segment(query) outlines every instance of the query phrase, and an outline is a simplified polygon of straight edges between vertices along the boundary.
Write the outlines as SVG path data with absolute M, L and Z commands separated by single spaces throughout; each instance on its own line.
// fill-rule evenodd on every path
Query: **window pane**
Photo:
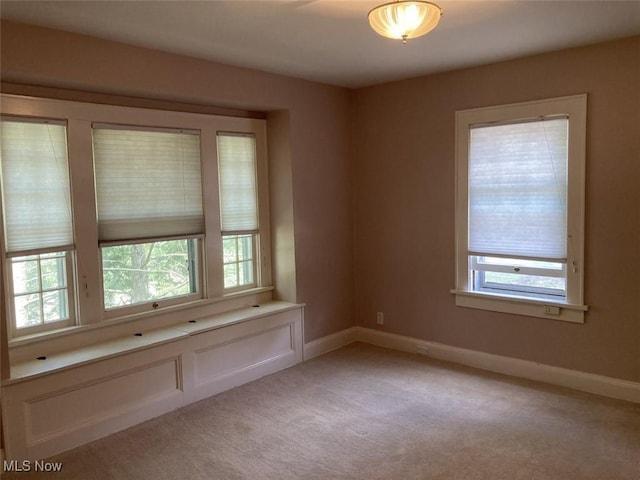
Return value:
M 45 323 L 62 320 L 68 318 L 67 298 L 65 290 L 58 290 L 57 291 L 47 292 L 43 294 L 43 314 Z
M 558 290 L 558 295 L 565 291 L 565 278 L 530 275 L 525 275 L 512 273 L 492 272 L 484 272 L 484 287 L 490 287 L 492 286 L 497 287 L 501 286 L 506 287 L 512 287 L 515 291 L 522 287 L 526 287 L 529 289 L 554 290 Z
M 237 237 L 233 236 L 234 237 L 223 237 L 223 260 L 224 264 L 232 263 L 237 261 Z
M 232 288 L 238 286 L 238 264 L 234 263 L 224 266 L 224 284 L 225 288 Z
M 52 252 L 22 257 L 13 258 L 11 264 L 14 293 L 15 321 L 17 329 L 36 326 L 51 322 L 70 319 L 69 300 L 69 291 L 67 287 L 67 252 Z
M 42 280 L 42 286 L 43 290 L 59 288 L 66 288 L 65 268 L 64 265 L 65 261 L 64 256 L 56 256 L 58 257 L 44 259 L 40 261 Z
M 239 265 L 239 277 L 242 285 L 253 284 L 253 266 L 252 262 L 240 262 Z
M 518 258 L 472 257 L 470 258 L 471 266 L 474 271 L 474 289 L 480 291 L 501 291 L 505 293 L 516 295 L 523 295 L 538 297 L 566 297 L 566 278 L 565 265 L 561 263 L 536 261 Z
M 155 300 L 189 295 L 197 292 L 197 286 L 194 257 L 196 249 L 193 245 L 190 249 L 188 243 L 197 241 L 184 239 L 107 247 L 102 248 L 104 300 L 106 309 L 149 302 Z
M 13 259 L 12 265 L 14 294 L 20 294 L 36 292 L 40 291 L 40 277 L 37 256 L 33 256 L 31 257 L 22 257 L 18 259 Z M 24 258 L 36 259 L 23 261 Z
M 252 249 L 252 236 L 243 236 L 239 238 L 238 260 L 251 260 L 253 256 Z
M 254 259 L 254 243 L 255 237 L 252 233 L 242 235 L 231 235 L 223 237 L 224 261 L 224 288 L 232 288 L 244 286 L 249 286 L 255 284 L 254 275 L 255 264 Z
M 42 313 L 41 296 L 38 294 L 30 294 L 28 295 L 21 295 L 14 298 L 15 307 L 16 327 L 21 328 L 39 325 L 42 323 L 41 311 Z

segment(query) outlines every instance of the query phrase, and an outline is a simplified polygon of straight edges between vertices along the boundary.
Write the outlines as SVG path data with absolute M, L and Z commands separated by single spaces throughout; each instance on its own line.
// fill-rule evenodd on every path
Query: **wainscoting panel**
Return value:
M 204 398 L 290 366 L 302 361 L 301 320 L 298 312 L 290 311 L 264 318 L 261 331 L 257 331 L 249 325 L 237 325 L 222 332 L 216 330 L 193 336 L 189 340 L 191 350 L 195 352 L 194 381 L 197 400 Z
M 40 459 L 80 445 L 175 409 L 183 404 L 181 353 L 185 345 L 184 341 L 176 341 L 168 344 L 124 354 L 76 367 L 71 366 L 49 373 L 36 375 L 32 378 L 23 379 L 3 386 L 2 399 L 6 455 L 9 460 Z
M 102 378 L 88 384 L 74 386 L 69 389 L 51 393 L 39 398 L 29 400 L 25 403 L 27 424 L 31 427 L 28 433 L 28 444 L 36 444 L 63 431 L 68 431 L 93 424 L 103 419 L 115 416 L 138 405 L 151 403 L 157 399 L 179 394 L 181 390 L 179 374 L 179 358 L 172 358 L 153 365 L 148 365 L 130 372 L 116 375 L 110 378 Z

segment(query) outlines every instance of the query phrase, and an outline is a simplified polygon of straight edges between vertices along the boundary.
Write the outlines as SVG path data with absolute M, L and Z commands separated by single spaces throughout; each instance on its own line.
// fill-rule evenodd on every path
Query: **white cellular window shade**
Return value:
M 256 174 L 256 144 L 254 135 L 227 133 L 218 133 L 217 140 L 219 179 L 221 222 L 222 231 L 226 234 L 232 233 L 256 231 L 258 227 Z
M 147 130 L 107 125 L 93 125 L 93 140 L 99 236 L 100 242 L 204 234 L 204 223 L 200 154 L 200 140 L 198 132 L 189 131 Z
M 469 255 L 511 257 L 566 262 L 567 254 L 568 122 L 568 118 L 554 118 L 502 125 L 472 126 L 470 130 L 469 161 Z
M 52 121 L 38 121 L 3 118 L 1 124 L 2 147 L 1 152 L 2 186 L 6 247 L 8 253 L 30 252 L 35 253 L 53 248 L 62 249 L 70 249 L 73 244 L 72 221 L 66 131 L 65 124 Z

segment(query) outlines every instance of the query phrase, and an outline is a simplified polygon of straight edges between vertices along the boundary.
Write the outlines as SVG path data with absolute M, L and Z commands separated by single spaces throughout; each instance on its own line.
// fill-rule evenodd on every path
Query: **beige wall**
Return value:
M 292 279 L 278 295 L 306 303 L 305 337 L 308 341 L 352 326 L 353 281 L 350 128 L 351 91 L 304 81 L 101 40 L 95 38 L 9 22 L 1 22 L 1 59 L 2 81 L 6 82 L 63 88 L 270 112 L 267 119 L 274 122 L 268 129 L 279 139 L 274 151 L 280 152 L 274 167 L 274 184 L 290 192 L 288 206 L 280 191 L 273 193 L 274 207 L 289 210 L 276 212 L 275 219 L 284 223 L 272 229 L 279 233 L 290 231 L 293 223 L 295 239 L 280 237 L 276 241 L 277 254 L 281 261 L 275 268 L 277 275 L 286 276 L 293 264 L 295 269 L 288 278 Z M 278 170 L 284 165 L 289 171 Z
M 569 50 L 363 89 L 355 93 L 355 190 L 356 324 L 375 328 L 376 311 L 385 311 L 385 331 L 452 345 L 640 382 L 640 37 L 627 40 Z M 461 109 L 579 94 L 588 93 L 588 121 L 586 207 L 586 303 L 591 307 L 582 325 L 456 307 L 450 289 L 454 287 L 454 111 Z

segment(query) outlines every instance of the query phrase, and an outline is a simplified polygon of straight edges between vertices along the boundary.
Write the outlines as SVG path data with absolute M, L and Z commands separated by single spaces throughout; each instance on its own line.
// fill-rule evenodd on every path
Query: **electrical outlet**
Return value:
M 383 325 L 384 323 L 384 316 L 383 312 L 377 312 L 377 324 L 379 325 Z
M 548 315 L 559 315 L 560 313 L 560 308 L 557 306 L 553 306 L 545 305 L 544 308 L 544 313 Z

